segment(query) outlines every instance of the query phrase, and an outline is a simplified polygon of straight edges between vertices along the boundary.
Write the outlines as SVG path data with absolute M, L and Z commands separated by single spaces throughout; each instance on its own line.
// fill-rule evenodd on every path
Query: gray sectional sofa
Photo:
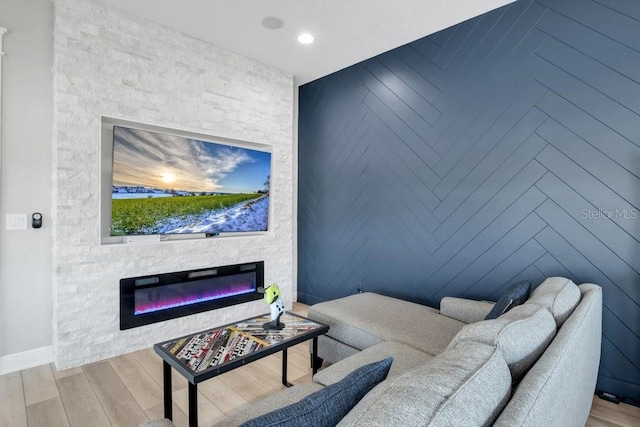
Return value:
M 588 417 L 595 388 L 600 356 L 602 299 L 601 287 L 591 284 L 576 285 L 568 279 L 556 277 L 546 280 L 534 290 L 527 301 L 493 320 L 482 320 L 493 307 L 492 303 L 453 298 L 442 298 L 440 310 L 372 293 L 361 293 L 309 307 L 309 317 L 330 326 L 328 334 L 320 338 L 318 354 L 332 365 L 315 374 L 312 383 L 291 387 L 218 423 L 215 427 L 236 426 L 250 419 L 297 401 L 324 387 L 337 382 L 359 367 L 392 356 L 394 360 L 386 380 L 376 386 L 341 420 L 339 426 L 537 426 L 584 426 Z

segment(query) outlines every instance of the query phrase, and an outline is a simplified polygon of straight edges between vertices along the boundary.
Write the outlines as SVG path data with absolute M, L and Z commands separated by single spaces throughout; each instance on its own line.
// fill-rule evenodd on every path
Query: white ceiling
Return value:
M 288 72 L 294 75 L 296 83 L 303 84 L 443 29 L 465 20 L 509 3 L 514 0 L 100 0 L 105 3 L 173 29 Z M 261 20 L 268 16 L 278 17 L 286 23 L 281 29 L 271 30 L 261 26 Z M 312 45 L 300 45 L 296 37 L 303 32 L 310 32 L 316 40 Z

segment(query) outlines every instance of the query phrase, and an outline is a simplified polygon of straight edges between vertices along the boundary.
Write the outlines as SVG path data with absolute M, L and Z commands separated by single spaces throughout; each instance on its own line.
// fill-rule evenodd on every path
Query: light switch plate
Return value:
M 6 230 L 27 230 L 27 214 L 6 214 Z

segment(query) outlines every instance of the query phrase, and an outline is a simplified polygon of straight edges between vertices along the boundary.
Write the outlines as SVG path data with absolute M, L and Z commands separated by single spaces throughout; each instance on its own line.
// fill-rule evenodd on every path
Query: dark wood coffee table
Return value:
M 189 427 L 198 427 L 197 404 L 197 384 L 211 378 L 282 350 L 282 383 L 286 386 L 290 386 L 287 380 L 287 348 L 313 338 L 311 358 L 313 374 L 317 373 L 317 337 L 329 331 L 329 326 L 315 322 L 304 317 L 287 312 L 280 319 L 285 325 L 285 329 L 264 331 L 262 324 L 270 320 L 270 315 L 265 315 L 155 344 L 154 349 L 163 360 L 164 406 L 164 417 L 172 420 L 172 401 L 171 368 L 175 369 L 188 380 L 189 410 Z

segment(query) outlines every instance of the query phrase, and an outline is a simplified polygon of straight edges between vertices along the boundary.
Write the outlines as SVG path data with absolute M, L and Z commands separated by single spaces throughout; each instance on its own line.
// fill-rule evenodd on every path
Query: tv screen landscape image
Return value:
M 271 153 L 169 134 L 117 126 L 113 126 L 113 162 L 110 235 L 115 236 L 165 234 L 254 232 L 268 230 L 268 221 Z

